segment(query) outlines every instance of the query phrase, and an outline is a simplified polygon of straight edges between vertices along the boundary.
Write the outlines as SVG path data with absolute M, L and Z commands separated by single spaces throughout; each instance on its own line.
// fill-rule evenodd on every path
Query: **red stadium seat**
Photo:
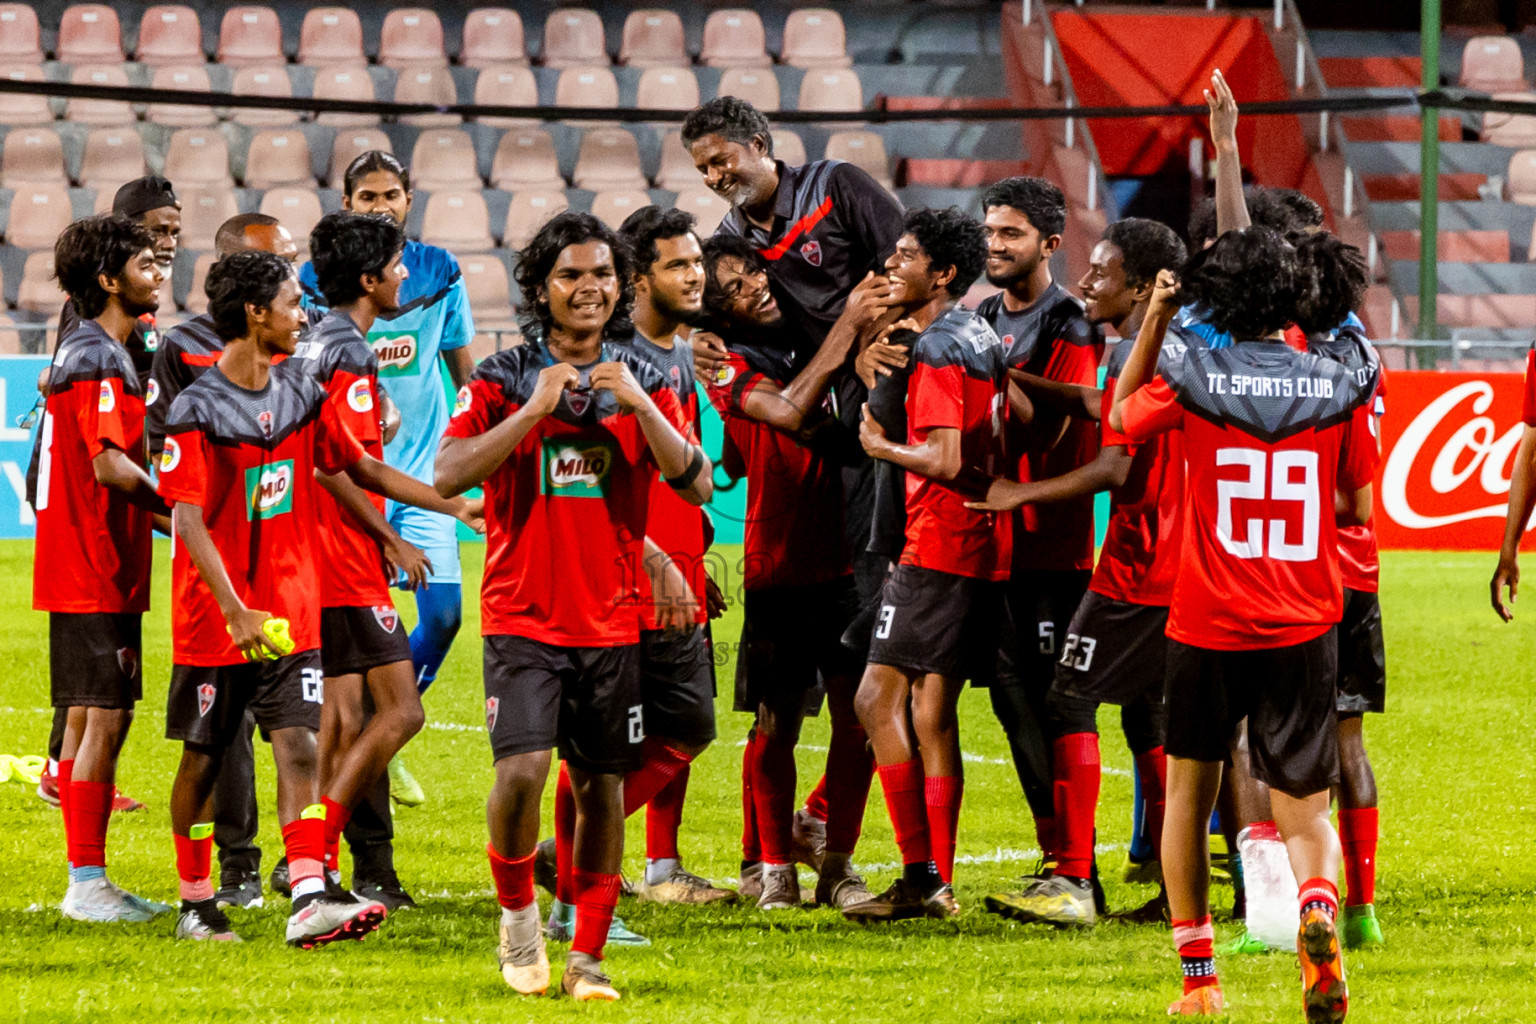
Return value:
M 717 90 L 717 96 L 732 96 L 747 101 L 760 111 L 775 111 L 780 109 L 781 100 L 778 79 L 771 69 L 733 68 L 723 71 Z
M 696 232 L 702 237 L 707 237 L 713 233 L 730 209 L 730 204 L 703 185 L 695 185 L 679 190 L 674 204 L 676 208 L 693 214 L 696 219 Z
M 824 158 L 845 161 L 861 168 L 889 189 L 892 183 L 890 164 L 883 138 L 877 133 L 870 131 L 838 131 L 828 137 Z
M 0 124 L 12 126 L 49 124 L 55 119 L 47 97 L 41 95 L 11 94 L 0 93 Z M 45 81 L 45 76 L 42 68 L 36 65 L 12 66 L 4 73 L 7 78 L 18 81 Z
M 243 182 L 247 188 L 264 189 L 287 186 L 313 188 L 315 184 L 310 152 L 305 134 L 297 129 L 274 129 L 262 129 L 252 136 L 246 156 Z
M 147 9 L 141 17 L 135 55 L 136 60 L 154 66 L 174 66 L 200 64 L 206 60 L 202 47 L 201 25 L 196 11 L 189 7 L 176 5 L 156 5 Z
M 60 20 L 56 56 L 60 62 L 70 64 L 102 64 L 119 63 L 125 60 L 121 42 L 121 29 L 117 13 L 113 7 L 103 4 L 81 4 L 66 8 Z
M 1481 141 L 1511 148 L 1522 148 L 1536 146 L 1536 116 L 1485 112 L 1482 116 Z M 1528 92 L 1495 94 L 1497 99 L 1536 101 L 1536 93 Z
M 164 163 L 164 175 L 178 186 L 231 186 L 233 182 L 229 170 L 229 155 L 227 137 L 218 129 L 188 128 L 175 131 L 171 136 Z
M 517 250 L 525 246 L 545 223 L 568 208 L 568 201 L 563 189 L 538 190 L 534 189 L 525 189 L 513 193 L 509 205 L 503 236 L 503 243 L 506 248 Z
M 299 247 L 301 258 L 308 253 L 310 233 L 324 214 L 319 197 L 313 189 L 303 188 L 276 188 L 264 192 L 258 212 L 277 218 L 289 232 Z
M 468 133 L 460 129 L 449 128 L 426 131 L 419 136 L 414 145 L 410 163 L 413 188 L 425 191 L 464 190 L 483 188 L 482 182 L 478 174 L 476 155 L 473 140 Z
M 846 52 L 846 35 L 843 20 L 836 11 L 824 7 L 792 11 L 786 20 L 781 58 L 785 64 L 803 68 L 849 68 L 853 62 Z
M 346 168 L 362 153 L 377 150 L 385 152 L 393 152 L 389 137 L 379 128 L 338 131 L 334 139 L 328 180 L 330 188 L 342 189 Z
M 1324 78 L 1330 88 L 1338 89 L 1357 88 L 1417 88 L 1422 80 L 1422 62 L 1418 56 L 1398 55 L 1394 56 L 1377 56 L 1319 57 L 1318 62 Z
M 484 252 L 492 248 L 494 243 L 490 234 L 488 210 L 483 195 L 477 190 L 441 191 L 432 193 L 427 201 L 422 222 L 421 235 L 422 241 L 445 248 L 452 252 Z
M 432 9 L 418 8 L 392 9 L 386 16 L 382 30 L 378 59 L 380 64 L 395 68 L 405 68 L 446 66 L 448 62 L 445 50 L 442 24 L 437 14 Z
M 624 23 L 618 62 L 624 65 L 643 68 L 654 67 L 683 67 L 690 63 L 681 19 L 675 11 L 655 8 L 642 8 L 630 12 Z
M 367 63 L 361 21 L 355 10 L 347 7 L 315 7 L 306 12 L 301 26 L 298 53 L 298 63 L 318 66 L 347 64 L 362 65 Z
M 130 104 L 123 100 L 73 98 L 66 103 L 66 120 L 94 126 L 120 127 L 133 124 L 137 118 Z M 126 87 L 131 84 L 125 70 L 121 65 L 80 65 L 73 69 L 70 80 L 74 83 L 118 87 Z
M 494 156 L 491 171 L 491 183 L 494 188 L 512 192 L 523 190 L 564 189 L 566 183 L 559 171 L 557 154 L 550 133 L 540 128 L 520 128 L 510 130 L 503 135 Z
M 543 37 L 542 53 L 544 65 L 554 68 L 584 67 L 609 63 L 602 22 L 594 11 L 576 8 L 562 8 L 551 12 L 546 19 Z
M 37 184 L 17 183 L 11 202 L 8 222 L 5 231 L 5 242 L 12 246 L 25 249 L 51 249 L 64 229 L 74 219 L 69 194 L 61 181 L 54 184 Z
M 616 231 L 630 214 L 651 204 L 651 199 L 644 190 L 617 190 L 601 192 L 594 197 L 590 213 Z
M 235 95 L 277 98 L 291 98 L 293 94 L 292 84 L 285 68 L 281 66 L 259 67 L 250 66 L 237 69 L 230 92 Z M 231 108 L 231 118 L 235 123 L 254 127 L 293 125 L 299 120 L 299 112 L 292 109 Z
M 182 187 L 178 182 L 178 196 L 182 204 L 182 225 L 181 246 L 194 251 L 214 249 L 216 231 L 226 220 L 240 212 L 233 189 L 228 187 Z
M 145 153 L 141 136 L 132 128 L 99 128 L 91 131 L 86 140 L 79 178 L 80 187 L 93 189 L 115 188 L 146 173 Z
M 38 18 L 31 4 L 8 3 L 0 5 L 0 62 L 7 66 L 41 64 L 44 60 Z
M 1522 54 L 1518 44 L 1513 38 L 1498 36 L 1477 36 L 1468 40 L 1463 51 L 1461 75 L 1459 83 L 1462 87 L 1482 92 L 1492 93 L 1510 91 L 1523 91 L 1526 87 Z
M 479 68 L 503 64 L 524 64 L 528 63 L 523 22 L 519 13 L 509 8 L 481 8 L 471 12 L 464 22 L 460 61 L 463 66 Z
M 206 127 L 216 123 L 217 117 L 214 108 L 197 105 L 150 104 L 147 109 L 146 118 L 150 123 L 172 127 Z M 156 69 L 151 83 L 153 88 L 189 91 L 213 91 L 207 69 L 202 66 L 162 67 Z
M 1370 200 L 1386 202 L 1419 200 L 1421 193 L 1421 176 L 1416 173 L 1361 175 L 1361 182 Z M 1470 173 L 1442 173 L 1437 180 L 1439 198 L 1446 201 L 1475 200 L 1480 199 L 1479 188 L 1487 182 L 1487 175 Z
M 447 66 L 419 65 L 399 70 L 397 78 L 394 100 L 401 103 L 423 103 L 438 106 L 451 106 L 458 102 L 455 83 Z M 453 113 L 435 112 L 400 116 L 399 121 L 403 124 L 424 128 L 439 128 L 459 125 L 463 116 Z
M 18 309 L 27 312 L 56 315 L 67 298 L 55 279 L 54 255 L 50 244 L 45 250 L 28 254 L 18 292 Z
M 799 111 L 855 111 L 863 109 L 862 85 L 853 69 L 825 67 L 808 71 L 802 80 L 799 97 Z
M 189 314 L 200 315 L 207 312 L 208 300 L 205 291 L 205 285 L 208 272 L 218 256 L 212 252 L 199 253 L 194 265 L 191 286 L 188 292 L 185 309 Z
M 505 264 L 499 257 L 485 255 L 471 255 L 460 259 L 460 268 L 466 287 L 467 297 L 477 325 L 483 325 L 495 321 L 510 322 L 513 316 L 508 275 Z
M 584 133 L 572 178 L 574 187 L 594 191 L 643 188 L 647 185 L 641 167 L 638 146 L 634 135 L 621 128 L 606 129 L 590 129 Z
M 638 82 L 636 108 L 644 109 L 691 110 L 699 105 L 699 85 L 692 71 L 685 67 L 650 67 L 643 71 Z
M 674 192 L 701 184 L 701 179 L 692 157 L 682 144 L 680 130 L 673 130 L 666 133 L 661 144 L 661 158 L 655 183 L 656 187 Z
M 769 68 L 773 61 L 766 52 L 766 39 L 763 24 L 756 11 L 747 9 L 727 9 L 711 12 L 705 24 L 699 62 L 705 66 L 736 68 Z
M 24 183 L 30 185 L 66 185 L 67 181 L 62 142 L 57 132 L 48 128 L 18 128 L 10 131 L 4 136 L 3 151 L 0 155 L 0 187 L 13 189 Z
M 525 65 L 510 64 L 483 65 L 476 79 L 474 103 L 482 105 L 523 106 L 538 106 L 537 83 L 532 70 Z M 478 117 L 476 122 L 490 127 L 503 128 L 534 126 L 540 123 L 536 118 L 492 117 Z
M 1536 149 L 1519 150 L 1510 157 L 1505 184 L 1505 197 L 1510 201 L 1524 205 L 1536 205 Z
M 286 59 L 282 46 L 282 28 L 276 12 L 265 6 L 238 6 L 226 10 L 221 24 L 220 39 L 216 58 L 219 63 L 237 66 L 283 64 Z
M 315 99 L 327 99 L 373 101 L 376 97 L 373 81 L 366 68 L 352 65 L 336 65 L 316 69 L 312 95 Z M 315 116 L 316 123 L 338 128 L 352 128 L 373 126 L 379 123 L 379 115 L 364 113 L 325 112 Z

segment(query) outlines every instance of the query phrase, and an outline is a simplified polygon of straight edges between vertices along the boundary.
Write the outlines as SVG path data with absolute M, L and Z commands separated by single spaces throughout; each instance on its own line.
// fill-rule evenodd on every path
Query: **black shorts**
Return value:
M 142 698 L 141 617 L 140 613 L 70 613 L 52 612 L 49 616 L 51 705 L 56 708 L 89 707 L 109 709 L 131 709 Z
M 764 701 L 789 694 L 808 694 L 815 690 L 822 679 L 840 677 L 859 678 L 864 663 L 842 643 L 843 634 L 859 615 L 858 594 L 852 574 L 820 583 L 745 591 L 743 624 L 737 659 L 734 709 L 754 713 Z
M 1337 629 L 1332 628 L 1317 638 L 1289 647 L 1242 651 L 1220 651 L 1194 647 L 1169 639 L 1166 675 L 1168 710 L 1166 753 L 1171 756 L 1216 763 L 1227 758 L 1238 724 L 1246 717 L 1251 774 L 1274 789 L 1299 798 L 1325 790 L 1340 780 L 1335 712 L 1335 681 L 1338 669 Z
M 1004 584 L 903 564 L 894 568 L 883 589 L 871 642 L 868 663 L 891 666 L 911 673 L 936 674 L 955 681 L 985 674 L 995 659 L 1004 602 Z
M 306 650 L 271 661 L 214 667 L 174 665 L 167 701 L 166 738 L 211 747 L 228 747 L 237 733 L 248 708 L 264 736 L 285 728 L 319 729 L 323 699 L 323 674 L 320 650 Z
M 1090 591 L 1083 598 L 1064 635 L 1059 659 L 1056 665 L 1054 690 L 1089 701 L 1126 706 L 1145 696 L 1159 704 L 1163 698 L 1168 608 L 1128 603 Z
M 1053 571 L 1031 570 L 1014 574 L 1006 585 L 1006 607 L 1001 626 L 994 671 L 973 681 L 973 685 L 1022 687 L 1042 702 L 1055 683 L 1057 662 L 1061 656 L 1070 624 L 1086 593 L 1092 574 L 1087 570 Z
M 1339 666 L 1336 709 L 1341 714 L 1384 713 L 1386 681 L 1384 635 L 1379 601 L 1377 593 L 1345 589 L 1343 617 L 1339 627 Z
M 514 635 L 496 635 L 483 637 L 483 666 L 486 720 L 494 761 L 521 753 L 558 749 L 560 758 L 588 772 L 622 774 L 640 767 L 644 726 L 639 643 L 613 647 L 561 647 Z
M 642 630 L 640 644 L 640 670 L 644 726 L 649 733 L 693 745 L 712 743 L 716 736 L 714 705 L 716 687 L 713 660 L 705 626 L 701 625 L 686 635 L 670 634 L 660 630 Z
M 365 673 L 373 668 L 412 659 L 408 635 L 393 605 L 388 604 L 372 607 L 328 607 L 321 610 L 321 654 L 325 677 L 335 677 Z

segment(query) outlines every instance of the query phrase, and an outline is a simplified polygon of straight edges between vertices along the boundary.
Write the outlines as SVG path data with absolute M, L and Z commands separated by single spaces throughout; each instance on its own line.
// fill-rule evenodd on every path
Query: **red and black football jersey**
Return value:
M 922 445 L 933 428 L 953 428 L 961 432 L 962 473 L 955 483 L 931 479 L 910 471 L 906 475 L 907 530 L 901 563 L 958 575 L 989 580 L 1008 579 L 1011 553 L 1012 524 L 1010 515 L 970 510 L 964 504 L 977 495 L 956 485 L 961 480 L 996 477 L 1005 473 L 1002 430 L 1005 416 L 1006 349 L 986 321 L 971 311 L 953 307 L 942 314 L 916 339 L 909 357 L 911 372 L 907 389 L 908 445 Z
M 166 418 L 170 408 L 181 392 L 217 361 L 223 350 L 224 343 L 214 330 L 211 315 L 203 314 L 184 321 L 164 334 L 154 355 L 149 381 L 146 385 L 146 427 L 151 455 L 158 457 L 163 448 Z
M 1220 350 L 1188 348 L 1179 354 L 1165 353 L 1158 378 L 1132 395 L 1122 410 L 1124 434 L 1133 443 L 1147 443 L 1162 432 L 1179 431 L 1183 435 L 1186 470 L 1183 541 L 1167 631 L 1171 638 L 1192 646 L 1220 650 L 1252 650 L 1295 645 L 1317 637 L 1341 619 L 1343 602 L 1333 498 L 1338 489 L 1349 493 L 1371 482 L 1378 459 L 1368 422 L 1375 377 L 1365 386 L 1340 362 L 1293 351 L 1282 343 L 1245 342 Z
M 76 320 L 68 333 L 60 337 L 49 380 L 44 417 L 40 428 L 36 501 L 36 556 L 34 560 L 34 609 L 70 613 L 142 613 L 148 609 L 152 519 L 149 512 L 132 504 L 122 492 L 97 483 L 92 460 L 111 447 L 144 465 L 144 393 L 128 350 L 93 320 Z
M 1341 329 L 1333 339 L 1311 341 L 1309 347 L 1314 354 L 1338 360 L 1358 376 L 1363 385 L 1374 368 L 1376 375 L 1376 389 L 1370 403 L 1370 424 L 1373 437 L 1379 437 L 1379 421 L 1385 411 L 1386 371 L 1374 358 L 1372 347 L 1361 333 L 1347 327 Z M 1373 514 L 1365 525 L 1339 526 L 1339 554 L 1343 584 L 1346 589 L 1375 593 L 1379 590 L 1379 553 Z
M 251 392 L 232 383 L 215 364 L 182 392 L 170 409 L 160 469 L 159 491 L 167 501 L 199 506 L 234 587 L 247 607 L 289 620 L 296 652 L 320 647 L 320 489 L 313 472 L 341 473 L 365 454 L 317 382 L 298 372 L 272 372 L 264 389 Z M 183 545 L 177 545 L 173 566 L 173 661 L 181 665 L 214 666 L 242 664 L 242 656 L 231 642 L 222 613 Z
M 580 367 L 580 389 L 564 391 L 555 411 L 538 422 L 508 458 L 484 482 L 488 550 L 482 588 L 482 634 L 521 636 L 548 644 L 585 647 L 626 645 L 639 642 L 642 561 L 652 483 L 659 469 L 636 416 L 621 410 L 611 393 L 592 389 L 586 383 L 594 364 Z M 542 340 L 532 338 L 520 346 L 494 354 L 481 363 L 460 395 L 445 436 L 467 439 L 485 433 L 521 409 L 535 391 L 539 373 L 556 361 Z M 659 370 L 628 347 L 604 344 L 597 362 L 623 362 L 666 417 L 683 431 L 682 410 Z

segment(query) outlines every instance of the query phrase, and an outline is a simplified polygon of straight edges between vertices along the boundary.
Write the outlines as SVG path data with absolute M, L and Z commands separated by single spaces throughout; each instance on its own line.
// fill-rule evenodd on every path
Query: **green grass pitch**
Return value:
M 281 944 L 286 901 L 270 898 L 266 910 L 231 914 L 245 944 L 213 947 L 172 941 L 170 918 L 143 925 L 97 926 L 64 921 L 55 909 L 65 885 L 59 814 L 15 781 L 0 786 L 0 1021 L 414 1021 L 460 1023 L 592 1018 L 612 1021 L 819 1022 L 911 1021 L 1088 1022 L 1157 1020 L 1179 988 L 1176 961 L 1166 928 L 1107 924 L 1086 935 L 1011 924 L 982 911 L 982 897 L 1032 866 L 1032 828 L 986 696 L 968 692 L 962 701 L 968 786 L 961 821 L 957 891 L 966 912 L 957 923 L 909 922 L 882 930 L 851 926 L 829 911 L 691 910 L 622 902 L 620 915 L 655 941 L 653 949 L 612 951 L 607 964 L 625 998 L 612 1006 L 580 1007 L 564 999 L 518 1000 L 495 969 L 496 909 L 486 860 L 484 806 L 492 771 L 482 723 L 476 590 L 482 548 L 465 545 L 468 604 L 463 634 L 426 702 L 429 725 L 407 750 L 407 761 L 430 795 L 427 806 L 398 814 L 398 869 L 422 907 L 390 919 L 377 936 L 308 954 Z M 1384 560 L 1383 588 L 1391 680 L 1388 715 L 1369 719 L 1366 732 L 1383 796 L 1378 903 L 1388 949 L 1347 956 L 1354 1022 L 1536 1021 L 1534 912 L 1536 908 L 1536 774 L 1532 752 L 1536 624 L 1524 617 L 1503 628 L 1486 606 L 1492 554 L 1390 553 Z M 152 612 L 145 623 L 146 697 L 123 756 L 120 787 L 150 804 L 147 812 L 115 818 L 108 842 L 112 877 L 142 894 L 171 901 L 177 889 L 166 800 L 180 748 L 161 738 L 169 663 L 167 546 L 159 543 Z M 30 610 L 31 543 L 2 542 L 0 572 L 8 583 L 0 602 L 0 753 L 42 753 L 48 732 L 45 616 Z M 740 748 L 749 720 L 729 711 L 729 685 L 722 687 L 719 741 L 695 766 L 681 840 L 687 865 L 715 879 L 733 879 L 738 866 Z M 1230 1020 L 1264 1022 L 1301 1019 L 1293 955 L 1221 960 Z M 1139 903 L 1153 891 L 1117 882 L 1129 830 L 1130 760 L 1111 712 L 1102 718 L 1106 772 L 1099 820 L 1100 862 L 1115 907 Z M 890 881 L 896 854 L 877 785 L 858 856 L 874 887 Z M 279 852 L 270 757 L 258 752 L 263 850 Z M 820 772 L 825 718 L 808 723 L 799 760 L 802 794 Z M 643 824 L 632 819 L 625 867 L 633 875 L 643 862 Z M 1216 890 L 1218 941 L 1233 935 L 1227 890 Z M 733 641 L 740 613 L 734 608 L 715 635 Z

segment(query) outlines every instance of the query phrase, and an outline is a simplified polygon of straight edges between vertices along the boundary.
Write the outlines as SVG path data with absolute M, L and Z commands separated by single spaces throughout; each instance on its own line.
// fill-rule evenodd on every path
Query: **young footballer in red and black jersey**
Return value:
M 520 994 L 543 993 L 550 977 L 532 884 L 540 798 L 555 746 L 570 772 L 578 814 L 572 878 L 576 908 L 573 942 L 561 986 L 579 1000 L 613 1000 L 619 995 L 599 966 L 620 888 L 624 775 L 640 767 L 645 730 L 639 666 L 641 610 L 638 574 L 654 563 L 676 572 L 663 552 L 647 557 L 645 541 L 652 479 L 659 472 L 690 504 L 703 504 L 711 492 L 711 466 L 694 439 L 684 436 L 677 396 L 656 368 L 630 351 L 632 282 L 627 251 L 617 235 L 590 215 L 566 212 L 551 220 L 520 255 L 518 284 L 532 307 L 524 344 L 486 359 L 463 391 L 437 456 L 435 484 L 445 496 L 485 485 L 488 549 L 482 596 L 487 724 L 497 773 L 488 808 L 491 868 L 503 909 L 500 954 L 504 979 Z M 695 610 L 682 599 L 659 607 L 665 629 L 695 629 Z
M 1329 819 L 1330 787 L 1339 781 L 1336 730 L 1337 625 L 1344 609 L 1336 521 L 1366 521 L 1377 454 L 1369 423 L 1375 373 L 1364 382 L 1338 361 L 1295 352 L 1278 341 L 1295 308 L 1298 270 L 1294 249 L 1272 230 L 1252 227 L 1226 233 L 1188 264 L 1177 287 L 1171 274 L 1160 275 L 1152 306 L 1116 386 L 1109 424 L 1137 444 L 1175 430 L 1183 435 L 1186 470 L 1183 546 L 1168 621 L 1168 798 L 1162 855 L 1175 939 L 1183 964 L 1186 991 L 1170 1013 L 1216 1013 L 1223 1004 L 1211 954 L 1207 829 L 1225 759 L 1240 721 L 1246 716 L 1250 769 L 1272 792 L 1273 807 L 1302 894 L 1298 947 L 1308 1019 L 1343 1020 L 1348 998 L 1336 929 L 1339 844 Z M 1189 348 L 1158 363 L 1164 332 L 1176 308 L 1175 288 L 1214 326 L 1242 340 L 1222 351 Z
M 982 226 L 954 209 L 911 213 L 886 269 L 905 319 L 896 322 L 915 331 L 907 393 L 907 438 L 890 440 L 866 409 L 860 438 L 871 457 L 896 463 L 906 469 L 906 545 L 899 564 L 885 583 L 857 701 L 858 716 L 868 732 L 904 867 L 903 875 L 883 894 L 842 910 L 849 919 L 871 921 L 920 916 L 951 917 L 960 913 L 951 886 L 963 775 L 957 716 L 959 693 L 966 679 L 986 672 L 996 648 L 1011 534 L 1009 518 L 964 507 L 985 479 L 1003 473 L 1006 367 L 1002 342 L 980 317 L 955 305 L 982 270 L 986 248 Z
M 51 704 L 66 715 L 57 774 L 71 880 L 61 908 L 66 917 L 91 921 L 145 920 L 170 908 L 118 890 L 105 876 L 106 835 L 114 797 L 117 760 L 142 693 L 141 616 L 149 607 L 152 515 L 167 512 L 145 467 L 144 393 L 124 342 L 140 315 L 157 307 L 162 279 L 147 232 L 126 219 L 104 215 L 71 224 L 59 238 L 54 251 L 58 281 L 81 316 L 60 339 L 49 378 L 39 443 L 33 607 L 49 613 Z

